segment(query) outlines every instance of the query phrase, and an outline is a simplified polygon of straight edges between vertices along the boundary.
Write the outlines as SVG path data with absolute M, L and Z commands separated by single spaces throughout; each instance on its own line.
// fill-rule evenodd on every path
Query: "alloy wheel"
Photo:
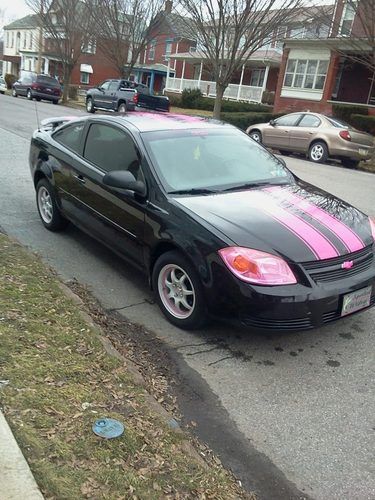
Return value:
M 119 106 L 118 111 L 120 113 L 126 113 L 127 109 L 126 110 L 126 105 L 125 103 L 121 103 Z
M 53 218 L 53 209 L 52 200 L 50 194 L 46 188 L 43 185 L 38 192 L 38 201 L 39 211 L 42 218 L 45 223 L 50 224 Z
M 250 137 L 254 140 L 259 143 L 261 142 L 261 136 L 259 132 L 252 132 L 251 134 L 250 132 Z
M 311 149 L 310 155 L 312 160 L 315 161 L 319 162 L 322 158 L 324 155 L 324 150 L 321 144 L 315 144 Z
M 177 265 L 175 264 L 167 264 L 160 270 L 158 278 L 158 292 L 163 305 L 172 316 L 178 319 L 185 319 L 191 316 L 194 310 L 196 300 L 194 287 L 190 278 L 186 271 Z

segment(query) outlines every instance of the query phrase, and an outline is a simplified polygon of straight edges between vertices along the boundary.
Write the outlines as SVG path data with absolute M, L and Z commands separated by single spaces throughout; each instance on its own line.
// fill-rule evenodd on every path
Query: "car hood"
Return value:
M 252 248 L 280 255 L 289 260 L 300 262 L 329 259 L 356 252 L 373 242 L 368 217 L 361 212 L 338 198 L 304 182 L 300 182 L 295 184 L 201 196 L 178 197 L 174 200 L 182 208 L 198 219 L 202 219 L 221 233 L 235 245 Z

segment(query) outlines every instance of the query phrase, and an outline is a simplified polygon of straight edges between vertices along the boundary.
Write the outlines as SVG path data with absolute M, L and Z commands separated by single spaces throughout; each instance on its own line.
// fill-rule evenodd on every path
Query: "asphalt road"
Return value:
M 66 280 L 74 278 L 88 286 L 106 308 L 117 309 L 126 317 L 143 325 L 165 343 L 166 348 L 173 352 L 189 388 L 191 400 L 185 398 L 182 405 L 189 417 L 198 421 L 197 433 L 209 441 L 226 463 L 233 467 L 247 486 L 260 490 L 262 498 L 301 498 L 305 495 L 320 500 L 348 499 L 362 500 L 375 498 L 374 442 L 374 356 L 375 310 L 371 310 L 318 330 L 291 334 L 259 334 L 218 325 L 193 333 L 180 331 L 165 321 L 154 304 L 144 279 L 104 248 L 72 226 L 64 233 L 54 234 L 43 229 L 37 214 L 27 160 L 30 135 L 36 127 L 35 104 L 22 98 L 0 96 L 0 226 L 8 233 L 38 253 Z M 375 215 L 375 175 L 343 169 L 337 166 L 315 165 L 296 158 L 286 158 L 288 166 L 300 177 L 334 193 L 368 213 Z M 78 114 L 82 112 L 38 102 L 39 117 Z

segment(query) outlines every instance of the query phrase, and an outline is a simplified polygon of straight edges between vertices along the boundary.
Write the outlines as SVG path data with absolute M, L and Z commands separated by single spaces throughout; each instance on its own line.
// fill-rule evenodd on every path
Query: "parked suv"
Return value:
M 15 97 L 22 96 L 26 96 L 30 101 L 34 98 L 38 101 L 43 100 L 48 100 L 57 105 L 62 95 L 62 90 L 60 84 L 56 79 L 46 75 L 31 73 L 27 73 L 18 80 L 13 85 L 12 95 Z

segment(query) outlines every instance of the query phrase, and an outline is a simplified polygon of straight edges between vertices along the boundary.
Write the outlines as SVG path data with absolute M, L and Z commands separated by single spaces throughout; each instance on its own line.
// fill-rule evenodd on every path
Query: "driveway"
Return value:
M 37 215 L 32 184 L 27 163 L 29 138 L 36 126 L 35 103 L 0 95 L 0 227 L 41 255 L 65 280 L 75 279 L 88 286 L 106 308 L 119 310 L 124 316 L 144 326 L 162 340 L 177 360 L 186 391 L 181 397 L 181 406 L 187 417 L 197 422 L 196 432 L 220 454 L 224 463 L 232 467 L 248 487 L 256 489 L 264 499 L 282 499 L 310 497 L 323 500 L 346 499 L 375 499 L 374 442 L 374 354 L 375 310 L 365 312 L 320 329 L 303 333 L 276 333 L 260 334 L 215 324 L 206 330 L 192 333 L 180 331 L 165 321 L 154 304 L 144 279 L 107 250 L 72 226 L 64 233 L 54 235 L 43 228 Z M 375 216 L 375 175 L 343 169 L 336 166 L 317 165 L 295 158 L 285 158 L 289 167 L 302 178 L 330 191 Z M 78 114 L 83 112 L 38 102 L 39 117 Z

